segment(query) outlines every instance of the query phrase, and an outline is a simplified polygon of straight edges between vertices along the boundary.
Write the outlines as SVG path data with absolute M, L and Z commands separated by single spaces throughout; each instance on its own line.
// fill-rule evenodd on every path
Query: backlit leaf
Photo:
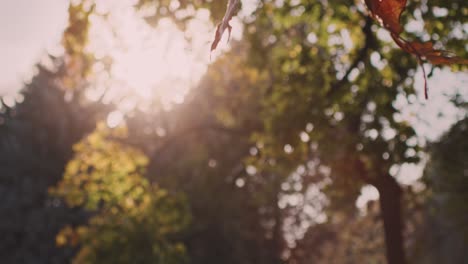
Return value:
M 393 33 L 399 34 L 404 30 L 400 24 L 400 17 L 404 10 L 406 6 L 407 0 L 365 0 L 366 4 L 371 12 L 371 16 L 377 20 L 386 28 Z
M 228 36 L 228 41 L 231 33 L 232 27 L 229 23 L 236 11 L 239 4 L 239 0 L 229 0 L 227 7 L 226 12 L 222 20 L 217 26 L 214 40 L 213 41 L 211 47 L 211 51 L 215 50 L 217 47 L 226 29 L 228 30 L 229 38 Z
M 407 0 L 364 0 L 370 12 L 370 15 L 385 27 L 390 32 L 393 39 L 401 49 L 417 57 L 424 74 L 425 88 L 425 98 L 428 99 L 427 86 L 427 77 L 422 62 L 427 61 L 435 65 L 464 64 L 468 64 L 468 60 L 458 57 L 451 52 L 434 48 L 432 42 L 407 41 L 399 35 L 403 32 L 403 28 L 400 22 L 400 18 L 406 6 Z

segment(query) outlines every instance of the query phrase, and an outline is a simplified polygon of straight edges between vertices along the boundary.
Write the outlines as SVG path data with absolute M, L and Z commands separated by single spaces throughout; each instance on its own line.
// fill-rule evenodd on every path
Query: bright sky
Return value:
M 28 79 L 31 75 L 32 71 L 32 67 L 48 49 L 56 47 L 60 40 L 62 32 L 66 24 L 67 18 L 67 11 L 68 1 L 62 0 L 0 0 L 0 56 L 3 60 L 0 60 L 0 95 L 9 92 L 16 92 L 22 85 L 22 80 Z
M 156 28 L 150 26 L 136 14 L 131 5 L 131 1 L 121 1 L 95 0 L 97 11 L 109 13 L 105 21 L 99 16 L 91 16 L 92 24 L 89 35 L 90 39 L 89 48 L 97 57 L 109 57 L 113 59 L 110 79 L 98 83 L 96 93 L 90 97 L 99 97 L 99 91 L 103 86 L 113 87 L 107 94 L 108 100 L 118 101 L 119 110 L 124 112 L 129 111 L 136 106 L 143 108 L 147 105 L 154 107 L 152 100 L 159 100 L 165 108 L 172 104 L 182 102 L 187 91 L 197 83 L 206 70 L 210 57 L 209 46 L 215 26 L 210 22 L 208 10 L 201 10 L 193 14 L 196 18 L 189 23 L 187 32 L 192 35 L 192 42 L 186 41 L 184 34 L 169 19 L 161 20 Z M 100 71 L 99 67 L 94 71 Z

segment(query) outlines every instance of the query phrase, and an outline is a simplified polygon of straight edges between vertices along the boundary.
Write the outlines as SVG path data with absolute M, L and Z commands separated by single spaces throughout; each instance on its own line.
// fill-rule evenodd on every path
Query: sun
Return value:
M 188 30 L 192 36 L 190 41 L 186 38 L 185 33 L 178 29 L 176 25 L 168 19 L 162 19 L 156 28 L 149 26 L 134 9 L 130 1 L 108 1 L 102 0 L 96 2 L 98 12 L 107 13 L 106 18 L 96 15 L 91 17 L 88 49 L 100 61 L 110 61 L 108 68 L 101 62 L 97 62 L 94 68 L 95 76 L 95 88 L 89 94 L 96 97 L 105 92 L 105 100 L 115 102 L 120 111 L 126 112 L 136 107 L 144 107 L 159 102 L 162 107 L 169 108 L 174 104 L 183 102 L 185 96 L 191 87 L 195 86 L 205 72 L 210 61 L 208 45 L 212 36 L 213 25 L 209 20 L 209 13 L 201 11 L 195 14 L 196 19 L 190 22 Z

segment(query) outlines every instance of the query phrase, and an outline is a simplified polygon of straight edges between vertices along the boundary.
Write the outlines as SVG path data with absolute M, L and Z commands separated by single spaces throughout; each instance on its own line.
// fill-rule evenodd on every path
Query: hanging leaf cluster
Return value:
M 400 18 L 406 7 L 407 0 L 364 0 L 370 12 L 370 16 L 381 24 L 384 28 L 388 30 L 396 44 L 403 50 L 417 57 L 424 74 L 425 88 L 425 98 L 428 99 L 427 79 L 423 64 L 426 61 L 435 65 L 468 64 L 468 60 L 457 56 L 452 52 L 435 48 L 432 42 L 409 41 L 404 39 L 401 35 L 404 29 L 401 23 Z M 239 4 L 239 0 L 229 0 L 227 6 L 226 12 L 222 20 L 217 26 L 215 37 L 211 46 L 211 51 L 216 49 L 226 29 L 230 35 L 232 27 L 229 23 L 236 11 Z
M 403 28 L 400 22 L 400 18 L 406 7 L 407 0 L 364 0 L 370 12 L 371 17 L 380 22 L 384 28 L 386 28 L 390 33 L 396 44 L 403 50 L 416 56 L 424 72 L 425 88 L 425 98 L 428 98 L 426 73 L 424 71 L 423 62 L 427 61 L 435 65 L 464 64 L 468 64 L 468 60 L 456 56 L 451 52 L 434 48 L 433 42 L 406 41 L 401 35 Z

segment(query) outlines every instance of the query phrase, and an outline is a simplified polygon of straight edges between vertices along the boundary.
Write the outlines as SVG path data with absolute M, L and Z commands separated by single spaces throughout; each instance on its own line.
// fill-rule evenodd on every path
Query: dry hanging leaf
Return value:
M 400 23 L 400 18 L 406 6 L 407 0 L 365 0 L 365 2 L 371 12 L 371 16 L 375 19 L 379 21 L 383 26 L 393 33 L 400 34 L 403 30 L 403 29 Z
M 228 3 L 227 7 L 226 12 L 222 20 L 217 26 L 216 32 L 215 34 L 215 38 L 212 43 L 211 47 L 211 51 L 215 50 L 217 47 L 226 29 L 228 30 L 228 42 L 230 37 L 232 27 L 229 23 L 232 18 L 233 17 L 238 5 L 240 0 L 229 0 Z
M 436 49 L 433 47 L 433 43 L 429 42 L 407 41 L 400 36 L 403 31 L 400 21 L 401 14 L 402 14 L 406 7 L 407 0 L 365 0 L 365 2 L 370 11 L 371 16 L 382 24 L 386 29 L 390 31 L 392 37 L 399 47 L 403 50 L 416 56 L 423 71 L 425 84 L 425 98 L 428 99 L 427 78 L 423 64 L 424 60 L 436 65 L 461 64 L 468 64 L 468 60 L 456 56 L 452 52 Z
M 400 37 L 394 39 L 398 45 L 405 51 L 416 55 L 419 57 L 428 61 L 435 65 L 458 64 L 467 64 L 468 60 L 458 57 L 452 52 L 443 50 L 435 49 L 432 42 L 420 42 L 416 41 L 408 42 L 404 40 Z

